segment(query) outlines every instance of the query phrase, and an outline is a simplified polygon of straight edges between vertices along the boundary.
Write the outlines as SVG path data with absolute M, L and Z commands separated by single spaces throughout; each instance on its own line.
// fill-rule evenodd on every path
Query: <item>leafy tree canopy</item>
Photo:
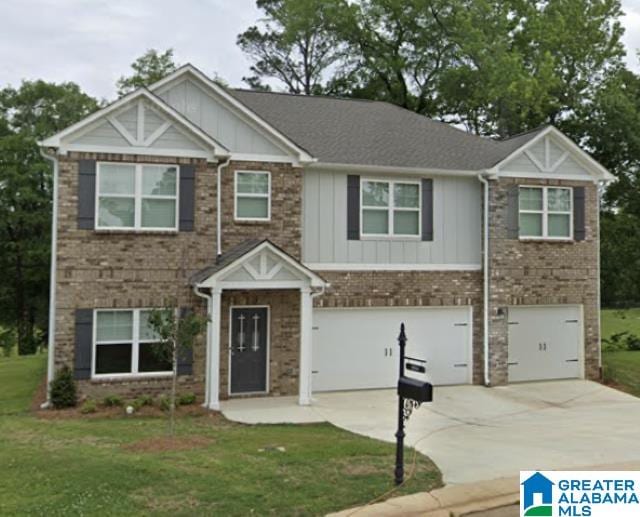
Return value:
M 116 84 L 118 95 L 123 96 L 140 87 L 148 86 L 161 79 L 176 70 L 178 66 L 174 59 L 174 53 L 173 49 L 168 49 L 164 52 L 160 52 L 155 49 L 151 49 L 135 60 L 131 65 L 133 71 L 132 75 L 120 77 Z

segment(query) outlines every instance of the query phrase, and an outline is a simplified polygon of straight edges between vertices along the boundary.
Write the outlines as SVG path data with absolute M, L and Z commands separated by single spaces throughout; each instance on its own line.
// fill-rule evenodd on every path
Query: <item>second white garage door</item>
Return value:
M 397 383 L 399 362 L 398 358 L 399 350 L 397 339 L 401 322 L 405 323 L 408 340 L 406 355 L 427 360 L 427 379 L 437 385 L 470 383 L 472 371 L 471 357 L 471 311 L 469 307 L 439 308 L 402 308 L 339 309 L 314 309 L 313 356 L 313 391 L 324 391 L 394 387 Z
M 581 368 L 580 361 L 580 350 L 582 339 L 582 327 L 581 308 L 577 306 L 532 306 L 528 307 L 510 307 L 508 322 L 508 365 L 509 381 L 529 381 L 580 377 Z

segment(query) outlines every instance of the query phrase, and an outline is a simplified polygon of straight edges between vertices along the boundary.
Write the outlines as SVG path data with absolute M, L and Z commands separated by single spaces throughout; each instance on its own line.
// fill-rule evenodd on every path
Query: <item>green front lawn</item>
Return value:
M 605 345 L 602 355 L 604 381 L 613 386 L 627 392 L 640 397 L 640 351 L 607 351 Z M 640 337 L 640 309 L 616 310 L 606 309 L 601 312 L 601 332 L 604 340 L 615 334 L 625 332 Z
M 176 445 L 165 442 L 166 420 L 158 417 L 43 418 L 25 412 L 44 370 L 45 356 L 1 360 L 0 421 L 0 514 L 73 515 L 192 514 L 239 515 L 318 515 L 367 502 L 392 488 L 394 446 L 348 433 L 329 425 L 303 425 L 247 426 L 231 423 L 216 415 L 184 416 L 178 419 Z M 399 493 L 429 490 L 441 485 L 440 472 L 426 457 L 418 455 L 416 474 Z M 409 471 L 413 452 L 406 453 Z

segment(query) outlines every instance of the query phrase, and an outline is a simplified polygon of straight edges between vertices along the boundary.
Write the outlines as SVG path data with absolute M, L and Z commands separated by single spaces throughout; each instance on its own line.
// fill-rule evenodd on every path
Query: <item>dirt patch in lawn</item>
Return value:
M 42 405 L 47 399 L 47 379 L 46 375 L 44 375 L 35 392 L 31 402 L 30 409 L 32 411 L 39 411 Z
M 202 436 L 177 436 L 173 437 L 168 436 L 164 437 L 153 437 L 149 438 L 122 446 L 123 449 L 131 452 L 144 453 L 150 453 L 170 451 L 181 451 L 207 447 L 216 442 L 213 438 Z

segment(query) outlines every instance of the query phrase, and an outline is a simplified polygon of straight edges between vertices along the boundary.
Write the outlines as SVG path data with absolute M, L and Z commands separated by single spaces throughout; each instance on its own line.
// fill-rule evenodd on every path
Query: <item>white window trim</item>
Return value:
M 380 178 L 360 178 L 360 198 L 359 202 L 360 206 L 360 236 L 361 240 L 373 239 L 378 240 L 382 239 L 389 240 L 421 240 L 422 236 L 422 186 L 421 181 L 411 180 Z M 386 207 L 364 206 L 363 200 L 364 194 L 363 184 L 367 182 L 387 183 L 389 186 L 389 205 Z M 384 234 L 373 234 L 364 232 L 364 210 L 378 210 L 387 212 L 389 233 Z M 395 184 L 409 184 L 418 186 L 418 208 L 395 207 L 394 188 Z M 394 234 L 394 211 L 406 211 L 418 213 L 418 233 L 413 235 L 407 234 Z
M 126 379 L 142 377 L 147 377 L 172 376 L 174 371 L 139 372 L 139 345 L 146 343 L 154 343 L 158 342 L 157 340 L 139 339 L 140 319 L 140 313 L 153 310 L 152 308 L 127 309 L 113 309 L 106 308 L 102 309 L 94 309 L 93 319 L 92 340 L 92 361 L 91 378 L 103 380 L 108 379 Z M 133 312 L 132 327 L 132 340 L 125 340 L 103 341 L 98 343 L 97 338 L 97 318 L 99 312 Z M 108 373 L 100 374 L 96 373 L 97 346 L 107 346 L 111 344 L 126 344 L 131 343 L 132 349 L 131 362 L 131 372 L 125 373 Z
M 104 230 L 130 232 L 177 232 L 179 228 L 180 168 L 178 164 L 137 163 L 123 162 L 98 162 L 96 170 L 95 201 L 95 230 Z M 103 226 L 99 225 L 100 182 L 101 165 L 118 165 L 131 166 L 135 168 L 134 179 L 134 191 L 133 195 L 127 194 L 103 194 L 106 197 L 134 199 L 134 225 L 130 227 L 126 226 Z M 176 192 L 175 196 L 167 195 L 142 195 L 142 173 L 143 167 L 176 168 Z M 143 199 L 160 199 L 175 200 L 175 225 L 172 227 L 144 227 L 141 225 L 142 203 Z
M 236 170 L 234 173 L 234 221 L 258 221 L 263 222 L 271 220 L 271 172 L 267 170 Z M 266 194 L 262 193 L 238 193 L 238 173 L 262 174 L 266 174 L 268 179 L 268 189 Z M 238 197 L 245 198 L 252 198 L 267 199 L 267 217 L 238 217 Z
M 542 215 L 542 235 L 538 236 L 524 235 L 519 234 L 519 240 L 526 240 L 564 241 L 571 241 L 574 239 L 573 200 L 573 187 L 550 186 L 530 185 L 520 185 L 519 189 L 527 188 L 542 190 L 542 210 L 526 210 L 520 209 L 520 196 L 518 196 L 518 206 L 519 228 L 521 227 L 520 222 L 520 214 L 538 214 Z M 549 211 L 548 206 L 548 189 L 566 190 L 569 191 L 570 210 L 566 211 Z M 569 227 L 570 231 L 568 236 L 548 236 L 548 223 L 549 215 L 557 215 L 569 215 Z

